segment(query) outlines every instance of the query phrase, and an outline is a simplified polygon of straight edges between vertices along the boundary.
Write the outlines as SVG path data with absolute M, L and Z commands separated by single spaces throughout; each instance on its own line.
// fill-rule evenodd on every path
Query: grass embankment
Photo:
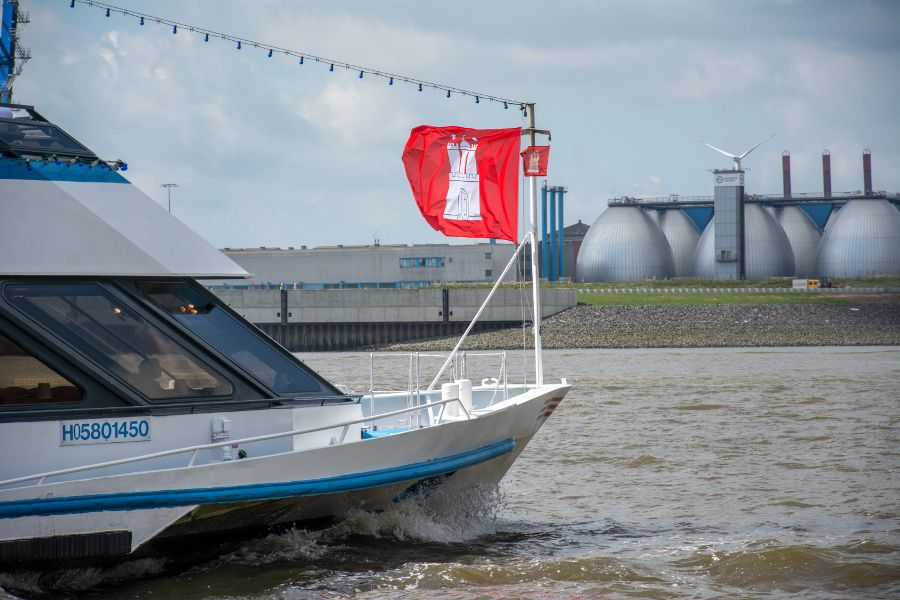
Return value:
M 573 284 L 564 287 L 592 290 L 622 290 L 695 289 L 699 291 L 685 292 L 678 291 L 649 293 L 645 292 L 626 293 L 578 293 L 577 300 L 578 304 L 608 306 L 631 305 L 707 305 L 730 304 L 848 304 L 861 301 L 900 302 L 900 294 L 882 294 L 861 296 L 859 292 L 845 293 L 838 291 L 816 292 L 791 292 L 792 278 L 770 278 L 766 279 L 739 281 L 714 281 L 691 279 L 652 280 L 630 283 Z M 900 288 L 900 277 L 874 277 L 858 279 L 835 280 L 834 283 L 849 288 Z M 731 291 L 736 288 L 764 289 L 784 289 L 784 292 L 753 292 Z M 723 290 L 719 294 L 711 290 Z
M 638 282 L 594 283 L 580 283 L 546 284 L 550 287 L 572 287 L 580 289 L 654 289 L 677 288 L 714 288 L 718 289 L 737 288 L 792 288 L 792 278 L 781 277 L 750 280 L 705 280 L 694 278 L 669 279 L 659 280 L 651 279 Z M 900 287 L 900 277 L 894 276 L 846 279 L 832 278 L 833 283 L 846 287 Z
M 609 306 L 630 305 L 707 305 L 730 304 L 848 304 L 855 301 L 852 297 L 822 293 L 791 292 L 777 293 L 732 292 L 720 293 L 707 292 L 699 293 L 681 293 L 672 292 L 651 294 L 645 293 L 585 294 L 577 294 L 577 304 Z
M 792 278 L 772 278 L 736 281 L 703 280 L 694 278 L 647 280 L 636 282 L 606 283 L 544 283 L 544 287 L 583 290 L 588 293 L 577 293 L 577 304 L 605 306 L 648 305 L 799 304 L 848 304 L 858 302 L 877 302 L 900 303 L 900 294 L 862 294 L 858 291 L 843 293 L 839 291 L 815 292 L 791 292 Z M 832 283 L 847 288 L 900 288 L 900 276 L 847 279 L 834 279 Z M 443 284 L 446 288 L 488 288 L 491 284 Z M 784 292 L 753 292 L 731 291 L 736 288 L 765 289 L 784 289 Z M 647 292 L 590 293 L 590 290 L 647 290 Z M 675 289 L 699 290 L 686 292 L 678 291 L 648 292 L 652 290 L 670 290 Z M 519 287 L 521 283 L 505 283 L 502 287 Z M 711 290 L 723 290 L 719 294 Z

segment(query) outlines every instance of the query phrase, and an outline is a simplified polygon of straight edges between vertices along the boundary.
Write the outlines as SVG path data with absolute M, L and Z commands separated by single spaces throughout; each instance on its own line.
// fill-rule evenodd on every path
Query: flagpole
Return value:
M 530 212 L 531 262 L 531 267 L 533 290 L 533 321 L 535 356 L 535 383 L 539 386 L 543 384 L 542 350 L 540 330 L 542 312 L 541 307 L 540 284 L 540 274 L 538 264 L 537 241 L 537 176 L 530 176 L 529 194 L 530 198 Z M 529 134 L 530 146 L 536 146 L 535 111 L 535 106 L 533 102 L 526 105 L 528 110 L 529 126 L 528 130 Z

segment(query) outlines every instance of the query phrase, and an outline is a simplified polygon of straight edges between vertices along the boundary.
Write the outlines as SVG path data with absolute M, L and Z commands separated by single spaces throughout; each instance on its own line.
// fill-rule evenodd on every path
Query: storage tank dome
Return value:
M 829 224 L 821 239 L 816 266 L 816 273 L 821 276 L 842 277 L 863 277 L 871 275 L 900 275 L 900 212 L 886 200 L 880 199 L 848 201 Z
M 664 233 L 649 216 L 636 206 L 609 206 L 595 221 L 585 236 L 577 258 L 577 271 L 579 280 L 591 282 L 608 281 L 638 281 L 648 278 L 668 278 L 674 275 L 675 270 L 672 252 Z
M 786 234 L 770 213 L 758 204 L 744 204 L 744 223 L 746 255 L 745 260 L 745 278 L 750 279 L 757 279 L 769 277 L 790 277 L 794 271 L 794 258 L 790 243 Z M 715 255 L 715 215 L 700 236 L 694 258 L 694 276 L 706 279 L 717 279 Z
M 670 246 L 673 255 L 676 277 L 690 277 L 693 272 L 693 258 L 700 236 L 700 231 L 691 219 L 680 209 L 672 209 L 660 211 L 649 211 L 651 215 L 664 234 Z
M 806 212 L 798 206 L 771 207 L 776 222 L 780 225 L 787 236 L 793 252 L 794 260 L 794 275 L 800 277 L 811 277 L 815 275 L 817 254 L 821 235 L 815 224 Z

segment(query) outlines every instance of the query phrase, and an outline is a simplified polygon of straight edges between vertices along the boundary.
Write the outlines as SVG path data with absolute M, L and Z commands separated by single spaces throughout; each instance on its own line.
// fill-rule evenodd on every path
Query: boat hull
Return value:
M 473 417 L 375 438 L 253 458 L 195 466 L 124 474 L 0 490 L 0 564 L 93 559 L 124 559 L 142 550 L 194 536 L 214 535 L 218 537 L 268 531 L 296 523 L 343 516 L 350 510 L 380 511 L 394 501 L 424 484 L 461 488 L 498 483 L 570 387 L 563 385 L 546 385 L 474 412 Z

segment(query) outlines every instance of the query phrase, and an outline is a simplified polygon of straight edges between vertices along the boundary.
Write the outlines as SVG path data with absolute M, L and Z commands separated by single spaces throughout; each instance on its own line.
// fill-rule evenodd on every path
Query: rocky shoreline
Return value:
M 542 326 L 542 345 L 548 349 L 593 348 L 713 347 L 864 345 L 900 345 L 900 304 L 895 301 L 868 301 L 850 304 L 764 304 L 577 306 L 545 319 Z M 532 331 L 529 327 L 524 331 L 518 328 L 477 333 L 467 337 L 463 350 L 514 349 L 533 345 Z M 415 343 L 395 344 L 383 349 L 401 351 L 444 351 L 452 349 L 458 339 L 446 338 Z

